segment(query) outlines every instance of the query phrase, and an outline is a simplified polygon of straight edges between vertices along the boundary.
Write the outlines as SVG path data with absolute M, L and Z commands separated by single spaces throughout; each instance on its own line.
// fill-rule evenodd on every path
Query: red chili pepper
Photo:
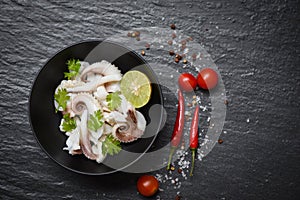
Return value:
M 180 89 L 178 92 L 178 104 L 176 120 L 172 136 L 171 145 L 175 147 L 177 147 L 179 144 L 181 140 L 182 135 L 184 127 L 184 111 L 185 113 L 184 104 L 184 98 L 182 93 Z
M 185 113 L 184 104 L 184 98 L 182 93 L 181 90 L 178 90 L 178 104 L 176 120 L 174 127 L 173 132 L 171 139 L 171 149 L 169 157 L 167 168 L 169 171 L 170 167 L 173 155 L 181 140 L 182 135 L 184 128 L 184 111 Z
M 198 130 L 199 112 L 199 106 L 196 106 L 194 113 L 194 115 L 191 123 L 190 136 L 190 149 L 192 153 L 192 164 L 190 172 L 190 176 L 191 176 L 193 175 L 193 171 L 195 162 L 195 156 L 198 145 Z

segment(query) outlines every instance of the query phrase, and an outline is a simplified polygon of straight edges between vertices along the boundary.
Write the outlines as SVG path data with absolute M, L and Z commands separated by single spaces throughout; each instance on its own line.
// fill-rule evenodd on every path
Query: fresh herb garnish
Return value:
M 108 135 L 105 139 L 103 143 L 102 144 L 102 152 L 105 156 L 107 154 L 111 155 L 118 154 L 121 150 L 121 146 L 120 141 L 116 140 L 112 135 Z
M 108 104 L 109 109 L 112 110 L 116 109 L 117 108 L 121 105 L 121 97 L 119 96 L 119 92 L 113 92 L 115 93 L 111 93 L 107 95 L 106 100 Z
M 72 118 L 68 115 L 70 114 L 67 114 L 63 116 L 63 120 L 64 118 L 62 125 L 62 127 L 63 131 L 68 132 L 69 132 L 76 128 L 76 123 L 75 119 Z
M 68 65 L 69 72 L 65 72 L 64 74 L 65 78 L 69 78 L 67 79 L 69 80 L 78 75 L 79 73 L 80 67 L 81 65 L 79 59 L 75 60 L 76 59 L 71 59 L 67 61 L 67 65 Z
M 103 122 L 102 120 L 103 116 L 101 110 L 96 110 L 98 111 L 95 111 L 93 115 L 90 115 L 90 119 L 88 121 L 88 129 L 92 130 L 93 131 L 97 131 L 101 126 L 102 128 Z
M 55 101 L 58 103 L 58 107 L 57 106 L 56 113 L 59 109 L 60 108 L 62 108 L 64 110 L 66 109 L 67 103 L 67 102 L 70 98 L 70 96 L 68 96 L 67 90 L 63 88 L 64 89 L 59 88 L 61 89 L 58 89 L 57 93 L 54 94 Z

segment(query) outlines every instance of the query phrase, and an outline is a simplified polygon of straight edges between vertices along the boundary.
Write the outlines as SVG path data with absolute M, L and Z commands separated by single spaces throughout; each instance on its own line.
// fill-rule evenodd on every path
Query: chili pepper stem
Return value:
M 190 172 L 190 176 L 193 176 L 193 172 L 195 163 L 195 159 L 196 149 L 194 148 L 189 149 L 191 150 L 192 154 L 192 164 Z
M 170 170 L 171 166 L 171 163 L 173 155 L 175 151 L 176 147 L 172 146 L 171 147 L 171 148 L 168 161 L 167 170 Z

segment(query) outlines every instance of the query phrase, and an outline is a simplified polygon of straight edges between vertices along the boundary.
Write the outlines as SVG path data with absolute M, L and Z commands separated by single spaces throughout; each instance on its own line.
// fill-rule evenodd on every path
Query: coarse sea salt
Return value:
M 173 188 L 177 190 L 182 186 L 182 181 L 187 180 L 189 176 L 190 163 L 191 157 L 191 153 L 189 150 L 185 150 L 185 146 L 188 145 L 188 141 L 184 141 L 177 150 L 173 158 L 173 162 L 172 163 L 173 169 L 162 173 L 166 175 L 156 174 L 157 179 L 161 182 L 167 184 L 166 188 L 171 189 Z M 184 114 L 187 120 L 185 131 L 183 134 L 185 136 L 189 136 L 189 132 L 188 130 L 190 126 L 190 120 L 188 120 L 192 113 L 190 112 L 198 102 L 200 110 L 205 117 L 201 122 L 201 128 L 204 122 L 204 130 L 202 127 L 199 131 L 199 139 L 199 146 L 197 149 L 196 159 L 200 161 L 203 159 L 204 155 L 205 148 L 208 148 L 209 144 L 213 141 L 205 134 L 208 128 L 212 129 L 214 127 L 214 123 L 213 118 L 209 115 L 213 108 L 211 108 L 211 103 L 207 102 L 204 97 L 201 103 L 202 95 L 198 96 L 197 94 L 193 100 L 194 102 L 190 109 L 189 107 Z M 197 72 L 209 65 L 207 64 L 211 58 L 204 53 L 200 51 L 195 50 L 193 46 L 189 46 L 187 42 L 186 48 L 181 48 L 182 44 L 180 32 L 176 30 L 171 30 L 174 35 L 168 34 L 167 35 L 174 38 L 171 39 L 174 44 L 172 44 L 174 52 L 180 52 L 185 54 L 184 60 L 187 58 L 188 64 L 177 65 L 181 68 L 177 67 L 175 68 L 176 72 L 181 73 L 184 68 L 195 70 Z M 170 40 L 170 38 L 160 41 L 157 45 L 158 48 L 168 48 L 167 42 Z M 174 78 L 176 76 L 169 75 L 170 78 Z M 174 62 L 172 57 L 169 62 Z M 195 58 L 191 55 L 195 52 Z M 247 119 L 247 123 L 249 123 L 251 119 Z M 180 191 L 176 192 L 179 196 Z M 160 196 L 155 198 L 160 199 Z M 163 75 L 160 72 L 159 75 Z M 224 133 L 228 133 L 225 130 Z M 175 161 L 176 157 L 178 159 Z M 176 103 L 176 107 L 178 106 Z
M 208 117 L 207 120 L 207 122 L 210 122 L 211 117 Z

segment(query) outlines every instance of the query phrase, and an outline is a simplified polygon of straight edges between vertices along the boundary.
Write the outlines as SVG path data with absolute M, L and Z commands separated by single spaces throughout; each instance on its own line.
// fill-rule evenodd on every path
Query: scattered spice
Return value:
M 176 54 L 175 58 L 179 58 L 177 59 L 180 60 L 182 59 L 182 57 L 180 54 Z
M 183 45 L 180 47 L 181 51 L 183 51 L 186 47 L 186 45 Z
M 227 103 L 229 103 L 227 99 L 225 101 L 224 99 L 224 104 L 227 105 L 229 104 Z
M 192 57 L 193 61 L 195 61 L 197 57 L 196 53 L 195 53 L 191 55 L 193 56 Z
M 136 36 L 140 36 L 140 31 L 136 31 L 134 32 Z
M 145 45 L 146 50 L 149 50 L 150 49 L 150 45 L 151 44 L 147 43 Z
M 173 39 L 176 38 L 176 34 L 174 33 L 172 33 L 172 37 Z
M 169 182 L 173 184 L 174 189 L 179 189 L 181 186 L 181 181 L 177 178 L 175 179 L 176 176 L 181 176 L 186 180 L 188 175 L 186 173 L 192 175 L 193 173 L 192 167 L 189 165 L 195 165 L 195 157 L 197 153 L 197 159 L 202 160 L 203 154 L 198 148 L 191 148 L 198 145 L 194 143 L 197 140 L 190 140 L 193 141 L 192 147 L 190 143 L 190 147 L 192 150 L 192 162 L 185 160 L 185 158 L 189 152 L 184 148 L 185 144 L 184 142 L 181 142 L 180 148 L 175 152 L 179 159 L 178 164 L 178 168 L 175 163 L 175 165 L 171 165 L 172 158 L 174 149 L 179 147 L 179 145 L 172 145 L 171 151 L 169 156 L 169 160 L 168 164 L 167 169 L 170 170 L 165 176 L 161 176 L 161 183 Z M 199 58 L 201 61 L 201 54 L 196 51 L 189 52 L 189 42 L 194 40 L 192 37 L 181 37 L 181 35 L 176 36 L 176 31 L 171 31 L 170 29 L 171 33 L 171 38 L 164 41 L 170 46 L 169 55 L 174 57 L 174 61 L 179 64 L 181 60 L 184 65 L 178 65 L 184 68 L 188 67 L 188 62 L 196 61 Z M 197 106 L 200 100 L 198 96 L 194 95 L 190 101 L 186 105 L 189 109 L 189 110 L 194 108 L 198 110 L 196 113 L 200 111 L 199 108 L 204 111 L 207 110 L 206 106 Z M 189 112 L 184 112 L 184 119 L 189 121 L 189 124 L 196 120 L 191 121 L 192 119 L 192 113 L 188 111 Z M 196 132 L 196 124 L 198 129 L 198 123 L 194 123 L 193 134 L 190 133 L 190 137 L 195 138 Z M 178 191 L 175 199 L 178 200 L 182 199 L 182 197 Z M 171 29 L 175 30 L 176 28 L 175 24 L 171 24 L 170 27 Z M 222 144 L 223 140 L 219 139 L 217 143 Z M 224 104 L 227 105 L 228 101 L 224 99 Z M 205 134 L 205 142 L 209 140 Z M 178 174 L 172 173 L 174 170 L 178 172 Z M 215 124 L 210 124 L 211 129 Z M 204 129 L 200 131 L 204 134 Z M 148 49 L 146 45 L 146 49 Z
M 145 56 L 145 51 L 143 49 L 141 52 L 142 57 L 143 56 Z
M 183 137 L 181 144 L 181 150 L 184 150 L 185 148 L 185 142 Z
M 140 34 L 140 31 L 136 31 L 132 32 L 129 32 L 128 31 L 127 36 L 130 37 L 136 38 L 137 41 L 140 41 L 140 36 L 139 38 Z

